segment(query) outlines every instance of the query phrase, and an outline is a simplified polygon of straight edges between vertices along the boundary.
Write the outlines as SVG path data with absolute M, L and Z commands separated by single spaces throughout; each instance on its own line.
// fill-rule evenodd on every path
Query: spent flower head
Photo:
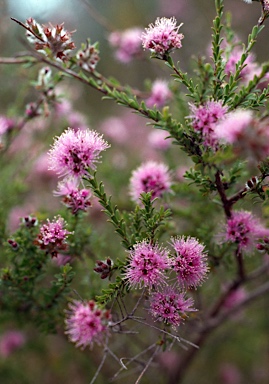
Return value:
M 165 192 L 170 192 L 171 182 L 171 177 L 168 168 L 165 164 L 152 161 L 147 162 L 142 164 L 142 165 L 132 172 L 132 175 L 130 181 L 130 193 L 131 197 L 134 202 L 138 203 L 142 193 L 152 192 L 152 199 L 157 197 L 161 197 Z
M 85 130 L 75 130 L 68 128 L 60 137 L 56 138 L 54 143 L 49 153 L 50 169 L 62 176 L 70 176 L 76 178 L 80 178 L 88 174 L 88 168 L 95 169 L 95 163 L 99 161 L 101 151 L 103 151 L 109 147 L 108 143 L 104 141 L 101 135 L 95 131 L 87 129 Z
M 75 343 L 76 347 L 80 347 L 83 349 L 88 346 L 92 347 L 93 343 L 101 344 L 104 339 L 108 334 L 108 323 L 111 317 L 109 311 L 99 308 L 97 304 L 93 301 L 89 301 L 88 303 L 83 303 L 79 301 L 75 300 L 69 304 L 69 308 L 65 322 L 66 326 L 66 332 L 71 342 Z
M 156 19 L 155 24 L 150 24 L 146 30 L 141 36 L 143 48 L 150 50 L 155 57 L 162 59 L 164 59 L 167 54 L 174 50 L 182 47 L 181 41 L 184 37 L 183 34 L 177 33 L 182 24 L 178 26 L 175 17 L 169 18 L 162 17 Z
M 26 19 L 25 27 L 27 28 L 26 32 L 26 36 L 30 43 L 34 44 L 37 51 L 41 51 L 49 56 L 65 61 L 68 53 L 75 48 L 75 45 L 71 38 L 72 33 L 64 29 L 63 23 L 59 25 L 55 25 L 49 24 L 48 26 L 37 23 L 33 18 Z
M 169 252 L 167 249 L 163 248 L 156 244 L 154 245 L 144 240 L 141 242 L 134 245 L 133 249 L 129 251 L 129 263 L 126 269 L 125 276 L 130 286 L 137 286 L 141 287 L 143 286 L 151 288 L 154 286 L 161 285 L 165 283 L 165 272 L 169 267 L 169 260 L 168 256 Z
M 98 44 L 97 43 L 93 44 L 92 45 L 88 39 L 87 43 L 82 45 L 82 48 L 78 51 L 76 56 L 77 60 L 77 64 L 85 70 L 91 72 L 95 70 L 96 66 L 100 59 L 99 54 Z
M 149 311 L 156 320 L 161 321 L 174 327 L 179 326 L 186 316 L 186 312 L 195 311 L 193 307 L 194 302 L 192 298 L 185 298 L 185 293 L 179 292 L 177 288 L 168 286 L 162 289 L 162 291 L 152 292 L 149 299 L 150 306 Z
M 205 278 L 208 271 L 207 260 L 207 255 L 205 251 L 205 246 L 199 242 L 196 238 L 192 237 L 186 237 L 183 236 L 171 238 L 171 245 L 173 246 L 175 253 L 172 258 L 171 263 L 171 268 L 175 271 L 179 285 L 185 288 L 195 288 L 200 285 L 201 285 Z

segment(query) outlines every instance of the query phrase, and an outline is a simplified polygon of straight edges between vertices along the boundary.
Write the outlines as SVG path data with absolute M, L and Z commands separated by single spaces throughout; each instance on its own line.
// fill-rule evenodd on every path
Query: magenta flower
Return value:
M 43 224 L 40 228 L 40 231 L 36 240 L 35 239 L 35 244 L 39 246 L 42 250 L 46 250 L 52 257 L 56 257 L 58 255 L 58 251 L 63 251 L 67 249 L 67 245 L 66 240 L 68 235 L 72 233 L 68 231 L 64 228 L 66 223 L 62 217 L 58 216 L 58 218 L 51 221 L 47 218 L 47 224 Z
M 27 27 L 26 36 L 30 43 L 34 44 L 36 50 L 41 51 L 54 57 L 63 60 L 65 60 L 68 53 L 75 48 L 75 44 L 71 39 L 72 32 L 69 32 L 63 28 L 63 24 L 57 25 L 55 26 L 51 24 L 48 26 L 38 24 L 33 18 L 27 19 L 25 24 Z
M 192 298 L 186 299 L 184 293 L 180 293 L 174 288 L 170 287 L 166 287 L 160 292 L 152 292 L 149 299 L 150 305 L 149 311 L 156 320 L 162 321 L 166 324 L 170 324 L 175 327 L 180 325 L 180 324 L 184 319 L 186 315 L 186 312 L 195 311 L 192 307 L 194 303 Z
M 108 333 L 108 322 L 110 318 L 110 314 L 109 311 L 98 308 L 97 304 L 93 301 L 89 301 L 88 303 L 82 303 L 76 300 L 74 300 L 69 306 L 70 310 L 65 312 L 67 312 L 67 317 L 65 321 L 66 327 L 66 333 L 69 337 L 70 341 L 76 344 L 76 347 L 80 347 L 83 349 L 88 346 L 92 347 L 93 343 L 101 344 L 105 337 Z
M 11 131 L 15 126 L 16 125 L 14 120 L 3 115 L 0 115 L 0 136 L 1 136 Z
M 251 161 L 256 162 L 262 160 L 269 155 L 269 138 L 268 121 L 259 121 L 255 119 L 252 111 L 242 110 L 237 110 L 227 114 L 225 118 L 220 123 L 216 125 L 215 133 L 219 140 L 223 141 L 224 143 L 233 144 L 234 152 L 238 155 L 246 157 Z
M 64 179 L 62 182 L 58 183 L 58 190 L 54 194 L 63 197 L 63 204 L 70 209 L 71 209 L 73 214 L 75 214 L 79 211 L 86 211 L 91 205 L 90 199 L 91 195 L 90 190 L 84 188 L 79 190 L 77 179 Z
M 157 245 L 153 245 L 144 240 L 143 242 L 135 244 L 133 250 L 129 251 L 129 265 L 127 266 L 125 276 L 131 286 L 135 287 L 136 286 L 142 287 L 143 286 L 151 288 L 157 285 L 161 285 L 165 283 L 165 271 L 169 266 L 168 250 L 160 247 Z
M 146 28 L 146 32 L 142 33 L 142 44 L 144 49 L 148 49 L 158 58 L 162 59 L 168 54 L 172 51 L 176 49 L 181 48 L 182 44 L 181 41 L 184 37 L 183 34 L 179 34 L 178 31 L 182 24 L 178 26 L 176 24 L 178 23 L 174 17 L 168 19 L 168 18 L 163 17 L 156 19 L 155 24 L 150 24 L 148 28 Z
M 94 131 L 88 129 L 86 130 L 75 130 L 68 128 L 60 137 L 56 138 L 54 143 L 49 153 L 50 168 L 60 175 L 63 176 L 71 176 L 78 178 L 88 174 L 87 172 L 88 168 L 95 169 L 95 164 L 100 157 L 100 152 L 108 148 L 109 147 L 108 143 L 104 141 L 101 135 Z
M 171 238 L 171 243 L 176 253 L 173 257 L 171 263 L 171 267 L 176 273 L 178 282 L 181 287 L 188 288 L 192 288 L 201 285 L 205 278 L 208 271 L 208 268 L 206 260 L 207 256 L 203 246 L 196 238 L 190 237 L 185 238 L 183 235 L 182 237 Z
M 152 198 L 160 197 L 166 192 L 170 192 L 171 182 L 170 172 L 165 164 L 152 161 L 147 162 L 142 164 L 142 165 L 132 172 L 132 175 L 130 181 L 130 193 L 131 197 L 134 202 L 139 203 L 141 193 L 146 192 L 152 192 Z
M 18 349 L 24 345 L 26 340 L 25 335 L 21 331 L 15 330 L 10 330 L 1 335 L 0 340 L 0 356 L 6 358 L 9 356 Z
M 134 59 L 140 57 L 142 52 L 141 45 L 141 38 L 142 28 L 134 27 L 121 32 L 119 31 L 112 32 L 107 39 L 112 47 L 116 48 L 115 56 L 117 60 L 123 63 L 128 63 Z
M 195 131 L 200 132 L 202 137 L 203 143 L 206 147 L 210 147 L 213 149 L 217 149 L 218 145 L 218 141 L 217 137 L 215 133 L 215 128 L 216 124 L 223 119 L 227 111 L 227 107 L 223 106 L 221 102 L 209 101 L 204 104 L 206 105 L 201 105 L 197 107 L 190 103 L 190 108 L 193 114 L 188 117 L 192 119 L 192 126 Z
M 255 246 L 259 239 L 261 239 L 269 235 L 269 230 L 262 226 L 258 219 L 253 216 L 251 212 L 245 211 L 236 211 L 232 213 L 232 217 L 227 220 L 226 229 L 224 237 L 224 241 L 227 241 L 238 244 L 239 249 L 247 251 L 251 251 Z
M 151 92 L 149 97 L 146 101 L 146 103 L 147 107 L 152 108 L 154 105 L 157 109 L 165 105 L 169 100 L 172 96 L 172 92 L 170 90 L 168 86 L 168 82 L 164 80 L 157 80 L 153 82 Z

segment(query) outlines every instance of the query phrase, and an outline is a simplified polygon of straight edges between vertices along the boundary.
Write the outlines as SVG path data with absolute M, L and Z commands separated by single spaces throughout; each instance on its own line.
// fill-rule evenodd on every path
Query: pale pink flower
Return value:
M 71 342 L 75 343 L 76 347 L 80 347 L 83 349 L 88 346 L 92 347 L 94 343 L 101 344 L 104 339 L 108 334 L 108 322 L 110 319 L 110 315 L 109 311 L 101 309 L 98 306 L 94 301 L 90 301 L 87 303 L 83 303 L 79 301 L 75 300 L 69 304 L 69 308 L 65 322 L 66 326 L 66 332 Z
M 117 117 L 113 117 L 113 116 L 108 118 L 103 121 L 100 128 L 111 141 L 113 141 L 118 144 L 124 144 L 128 141 L 129 133 L 127 127 L 123 120 L 123 119 Z
M 153 197 L 151 198 L 162 197 L 165 192 L 170 192 L 171 182 L 171 177 L 168 168 L 165 164 L 152 161 L 147 162 L 142 164 L 142 165 L 132 172 L 132 175 L 130 181 L 130 194 L 133 201 L 138 203 L 142 192 L 146 192 L 144 193 L 151 192 Z
M 155 149 L 164 151 L 171 147 L 171 138 L 167 137 L 169 136 L 169 133 L 168 132 L 163 130 L 156 129 L 149 133 L 148 138 L 149 145 Z
M 112 47 L 116 48 L 115 56 L 120 62 L 124 63 L 128 63 L 134 59 L 140 57 L 142 52 L 141 45 L 141 40 L 142 28 L 134 27 L 121 32 L 119 31 L 112 32 L 107 39 Z
M 24 333 L 20 331 L 16 330 L 11 330 L 6 332 L 0 336 L 0 356 L 6 358 L 12 354 L 14 352 L 25 344 L 26 340 Z
M 227 60 L 225 64 L 225 72 L 228 76 L 233 75 L 235 74 L 236 70 L 236 65 L 241 59 L 242 55 L 244 52 L 242 48 L 238 47 L 234 47 L 231 52 L 230 51 Z M 249 76 L 249 75 L 256 67 L 255 59 L 254 55 L 250 53 L 246 59 L 244 63 L 244 67 L 241 71 L 240 76 L 241 80 L 246 80 Z
M 245 211 L 236 211 L 232 213 L 232 217 L 227 220 L 224 237 L 223 241 L 228 242 L 236 243 L 241 250 L 250 251 L 253 249 L 258 242 L 258 240 L 263 238 L 269 235 L 269 230 L 264 227 L 255 216 L 253 216 L 251 212 Z
M 234 308 L 239 304 L 246 298 L 247 294 L 246 290 L 242 287 L 239 287 L 231 292 L 226 299 L 223 305 L 226 309 L 230 309 Z
M 172 96 L 172 92 L 170 90 L 168 86 L 168 82 L 167 81 L 158 79 L 153 82 L 151 90 L 150 95 L 146 100 L 146 106 L 150 108 L 154 107 L 159 108 L 165 105 L 170 100 Z
M 55 58 L 62 60 L 65 60 L 68 53 L 75 48 L 75 44 L 71 39 L 72 32 L 67 31 L 63 28 L 63 24 L 57 25 L 55 26 L 51 24 L 48 26 L 38 24 L 33 18 L 27 19 L 25 25 L 29 28 L 26 32 L 26 37 L 28 38 L 29 42 L 35 45 L 35 49 Z
M 207 255 L 205 251 L 205 247 L 203 244 L 199 243 L 197 239 L 192 237 L 175 237 L 171 239 L 171 244 L 176 254 L 172 257 L 171 264 L 172 269 L 175 271 L 179 285 L 185 288 L 192 288 L 201 285 L 205 278 L 208 271 L 207 260 Z
M 56 138 L 54 144 L 49 152 L 50 160 L 50 168 L 60 175 L 63 176 L 71 176 L 78 178 L 88 175 L 88 168 L 95 169 L 95 163 L 100 159 L 100 152 L 108 148 L 109 146 L 107 142 L 103 140 L 102 136 L 96 132 L 91 130 L 75 130 L 68 128 L 60 137 Z
M 169 260 L 168 256 L 169 252 L 168 250 L 157 245 L 150 244 L 145 240 L 141 242 L 134 245 L 133 249 L 129 251 L 129 263 L 126 269 L 125 276 L 130 286 L 136 287 L 137 286 L 141 287 L 143 286 L 151 288 L 158 285 L 163 285 L 165 282 L 165 272 L 169 267 Z
M 14 120 L 3 115 L 0 115 L 0 136 L 5 134 L 12 130 L 15 126 L 15 122 Z
M 186 312 L 195 311 L 193 307 L 194 302 L 192 298 L 185 298 L 185 293 L 180 293 L 177 289 L 170 287 L 164 287 L 162 291 L 153 292 L 150 294 L 149 301 L 150 304 L 149 311 L 156 320 L 164 322 L 166 324 L 170 324 L 175 327 L 180 325 L 186 316 Z
M 51 254 L 52 257 L 56 257 L 59 251 L 65 251 L 67 248 L 67 244 L 66 240 L 68 235 L 72 233 L 68 231 L 64 228 L 66 224 L 62 217 L 58 216 L 57 218 L 55 217 L 53 221 L 47 220 L 47 224 L 43 224 L 40 228 L 40 231 L 34 243 L 42 249 L 47 251 L 46 252 Z
M 161 17 L 156 19 L 155 24 L 151 24 L 146 28 L 146 32 L 142 33 L 142 44 L 144 49 L 149 49 L 157 58 L 164 59 L 167 54 L 176 49 L 181 48 L 182 44 L 181 41 L 184 37 L 183 34 L 179 34 L 178 31 L 182 24 L 178 26 L 175 17 L 169 18 Z
M 223 119 L 227 111 L 227 107 L 222 105 L 222 102 L 208 101 L 204 105 L 196 106 L 189 103 L 192 114 L 188 117 L 191 119 L 191 123 L 194 130 L 200 132 L 202 137 L 203 143 L 206 147 L 210 147 L 213 149 L 217 149 L 218 145 L 218 141 L 215 132 L 215 128 L 217 123 Z
M 77 179 L 64 179 L 63 181 L 58 183 L 58 190 L 54 192 L 56 195 L 64 197 L 62 201 L 65 206 L 72 210 L 72 213 L 75 214 L 79 211 L 86 211 L 91 205 L 90 198 L 91 194 L 90 190 L 83 188 L 79 190 Z
M 227 114 L 225 118 L 215 127 L 215 133 L 219 140 L 225 143 L 233 144 L 234 152 L 238 155 L 245 157 L 254 162 L 262 160 L 269 155 L 269 134 L 268 121 L 260 121 L 254 118 L 253 112 L 248 110 L 237 110 Z

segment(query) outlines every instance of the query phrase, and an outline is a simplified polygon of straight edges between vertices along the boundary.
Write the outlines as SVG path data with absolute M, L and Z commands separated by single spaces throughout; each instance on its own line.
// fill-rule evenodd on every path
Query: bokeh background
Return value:
M 0 189 L 10 196 L 5 214 L 7 227 L 11 231 L 15 230 L 20 216 L 36 212 L 56 212 L 60 205 L 57 199 L 52 199 L 51 191 L 56 187 L 57 181 L 53 175 L 47 171 L 45 155 L 53 136 L 70 124 L 85 125 L 105 133 L 115 145 L 104 157 L 104 163 L 109 159 L 110 166 L 102 165 L 103 176 L 110 193 L 114 195 L 119 206 L 128 207 L 128 182 L 131 170 L 142 162 L 150 159 L 163 160 L 168 157 L 179 179 L 188 164 L 183 155 L 178 156 L 176 149 L 164 154 L 149 145 L 148 136 L 153 128 L 144 126 L 147 121 L 110 101 L 101 101 L 100 93 L 67 79 L 59 90 L 69 102 L 68 117 L 51 114 L 46 121 L 42 119 L 29 123 L 21 137 L 14 144 L 12 149 L 17 162 L 16 173 L 13 169 L 2 178 Z M 31 16 L 41 23 L 64 23 L 67 30 L 76 30 L 73 37 L 77 47 L 90 36 L 92 42 L 99 41 L 100 55 L 99 71 L 107 76 L 113 76 L 123 83 L 139 89 L 145 89 L 147 80 L 153 81 L 157 78 L 169 80 L 169 71 L 161 62 L 144 60 L 123 64 L 117 61 L 107 39 L 110 32 L 137 26 L 144 28 L 159 16 L 175 16 L 179 23 L 183 22 L 182 32 L 185 36 L 182 49 L 174 55 L 184 70 L 193 70 L 193 56 L 208 55 L 212 22 L 215 13 L 214 0 L 17 0 L 0 0 L 0 57 L 11 56 L 25 49 L 22 43 L 24 33 L 19 25 L 12 21 L 10 16 L 23 21 Z M 89 383 L 101 358 L 102 350 L 96 346 L 94 351 L 80 351 L 68 342 L 61 328 L 56 335 L 44 335 L 28 324 L 20 324 L 20 330 L 15 319 L 2 321 L 0 325 L 0 384 L 28 384 Z M 265 384 L 269 382 L 269 297 L 264 297 L 220 329 L 210 338 L 185 378 L 184 384 L 200 383 L 243 384 Z M 36 90 L 29 84 L 37 77 L 37 69 L 30 70 L 25 67 L 0 65 L 0 115 L 18 118 L 23 115 L 26 104 L 37 97 Z M 252 28 L 257 22 L 261 12 L 259 4 L 249 5 L 240 0 L 225 0 L 225 10 L 231 12 L 233 28 L 244 43 Z M 99 258 L 106 257 L 108 249 L 111 253 L 119 251 L 119 246 L 113 243 L 113 231 L 109 229 L 104 237 L 94 238 L 93 249 L 98 251 Z M 256 61 L 261 62 L 268 60 L 269 22 L 266 22 L 255 47 Z M 89 222 L 94 223 L 93 232 L 104 228 L 105 221 L 100 214 L 100 209 L 96 203 L 89 216 Z M 92 281 L 85 275 L 83 266 L 78 271 L 78 281 L 82 277 L 81 294 L 89 294 L 94 290 Z M 19 178 L 22 185 L 16 192 L 8 190 L 9 178 L 24 170 L 26 166 L 29 172 Z M 165 374 L 156 376 L 154 366 L 149 375 L 144 378 L 143 383 L 165 383 Z M 106 365 L 96 383 L 108 383 L 114 371 L 112 366 Z M 179 355 L 167 354 L 160 363 L 164 370 L 176 364 Z M 122 353 L 136 351 L 139 341 L 134 338 Z M 119 383 L 134 383 L 134 377 L 127 376 L 115 381 Z M 207 287 L 209 299 L 213 296 L 212 287 Z M 114 342 L 115 347 L 122 348 L 120 339 Z M 22 332 L 13 334 L 13 340 L 9 332 Z M 90 261 L 86 267 L 90 269 Z

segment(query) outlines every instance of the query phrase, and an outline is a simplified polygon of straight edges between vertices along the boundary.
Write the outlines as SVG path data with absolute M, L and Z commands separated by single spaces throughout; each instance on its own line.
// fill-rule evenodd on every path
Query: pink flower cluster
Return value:
M 26 35 L 30 43 L 34 44 L 36 50 L 45 52 L 47 54 L 49 50 L 52 57 L 57 58 L 61 60 L 65 60 L 68 52 L 74 49 L 75 45 L 71 38 L 72 33 L 67 31 L 63 28 L 63 24 L 55 26 L 51 24 L 49 26 L 45 26 L 38 24 L 33 18 L 27 19 L 25 24 L 27 28 Z
M 6 358 L 10 356 L 11 354 L 24 345 L 26 341 L 26 339 L 25 335 L 21 331 L 15 330 L 10 330 L 1 335 L 0 340 L 0 356 Z
M 56 138 L 54 144 L 49 152 L 50 160 L 50 168 L 60 175 L 63 176 L 70 176 L 78 179 L 88 174 L 88 168 L 95 169 L 95 164 L 100 157 L 100 152 L 108 148 L 109 146 L 107 142 L 103 140 L 102 136 L 95 131 L 87 129 L 88 130 L 75 130 L 68 128 L 60 137 Z
M 126 270 L 126 278 L 131 286 L 143 286 L 151 288 L 154 286 L 164 284 L 165 280 L 165 270 L 169 268 L 168 250 L 161 248 L 157 245 L 153 245 L 143 240 L 143 242 L 135 244 L 133 249 L 129 253 L 129 257 L 130 259 L 129 264 Z
M 156 19 L 155 24 L 150 24 L 148 28 L 146 28 L 146 32 L 142 33 L 142 42 L 143 48 L 151 51 L 155 56 L 163 60 L 167 54 L 176 49 L 181 48 L 182 44 L 181 41 L 184 37 L 183 34 L 179 34 L 178 31 L 182 24 L 178 26 L 175 17 L 169 18 L 161 17 Z
M 115 56 L 117 60 L 123 63 L 128 63 L 134 59 L 140 57 L 142 53 L 141 43 L 141 39 L 142 29 L 137 27 L 134 27 L 121 32 L 119 31 L 112 32 L 107 39 L 112 47 L 116 48 Z
M 229 242 L 236 243 L 240 249 L 248 252 L 252 250 L 258 242 L 258 240 L 263 238 L 269 235 L 269 230 L 264 227 L 259 221 L 258 219 L 253 216 L 251 212 L 245 211 L 235 211 L 232 216 L 232 217 L 227 220 L 225 233 L 224 240 Z
M 171 177 L 168 168 L 165 164 L 152 161 L 147 162 L 142 164 L 142 165 L 132 172 L 132 175 L 130 181 L 130 193 L 131 197 L 134 202 L 138 203 L 142 192 L 152 192 L 152 199 L 163 196 L 163 193 L 170 192 L 171 182 Z
M 170 244 L 173 248 L 172 254 L 168 249 L 160 247 L 157 243 L 153 244 L 145 240 L 134 245 L 133 249 L 129 251 L 129 262 L 126 268 L 125 277 L 128 283 L 132 287 L 145 287 L 150 289 L 149 307 L 149 311 L 155 319 L 174 326 L 178 326 L 184 318 L 186 312 L 193 311 L 193 299 L 186 299 L 184 291 L 186 289 L 195 288 L 202 284 L 208 272 L 208 268 L 206 260 L 207 256 L 203 245 L 199 243 L 197 239 L 189 237 L 183 237 L 172 238 Z M 177 286 L 169 286 L 168 275 L 172 273 L 176 275 Z
M 90 190 L 84 188 L 79 190 L 77 180 L 73 179 L 64 180 L 58 184 L 58 189 L 54 195 L 63 196 L 63 201 L 62 199 L 63 204 L 71 210 L 72 214 L 76 214 L 80 211 L 86 211 L 91 205 L 90 199 L 91 195 Z
M 108 323 L 111 317 L 110 312 L 106 310 L 99 308 L 97 304 L 93 301 L 89 301 L 88 303 L 83 303 L 76 300 L 69 304 L 69 311 L 67 311 L 67 316 L 65 321 L 66 327 L 66 333 L 69 337 L 70 341 L 76 344 L 77 347 L 81 347 L 83 349 L 88 346 L 92 347 L 93 343 L 101 344 L 104 339 L 108 334 Z
M 212 101 L 207 101 L 204 105 L 196 106 L 190 103 L 190 108 L 193 114 L 189 116 L 193 129 L 201 134 L 204 146 L 209 147 L 216 150 L 218 147 L 218 140 L 215 132 L 215 128 L 217 123 L 222 120 L 227 112 L 227 107 L 223 106 L 221 102 Z
M 68 231 L 64 228 L 66 223 L 62 217 L 59 216 L 52 221 L 47 218 L 47 224 L 44 224 L 40 227 L 40 231 L 36 240 L 35 239 L 35 244 L 39 246 L 42 250 L 46 250 L 52 257 L 57 257 L 59 251 L 63 251 L 67 249 L 67 245 L 66 240 L 68 235 L 72 233 Z
M 192 298 L 185 298 L 185 294 L 180 292 L 175 288 L 170 287 L 166 287 L 160 292 L 153 292 L 150 296 L 149 300 L 150 306 L 149 311 L 156 320 L 164 322 L 166 324 L 170 324 L 175 327 L 180 325 L 186 316 L 186 312 L 192 312 L 196 310 L 192 307 L 194 303 Z

